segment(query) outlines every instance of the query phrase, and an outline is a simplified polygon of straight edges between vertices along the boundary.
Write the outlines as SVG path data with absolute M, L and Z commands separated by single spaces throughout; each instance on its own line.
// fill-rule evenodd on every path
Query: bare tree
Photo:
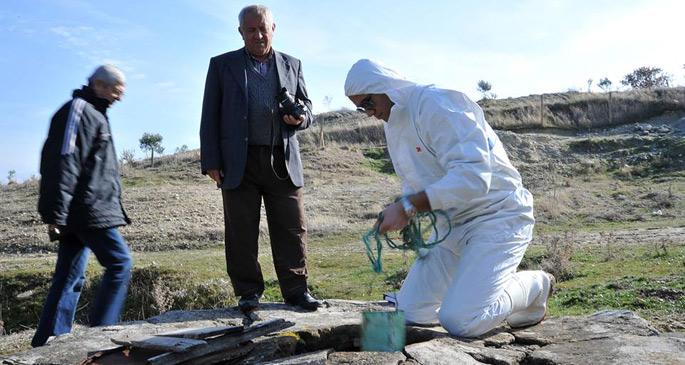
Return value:
M 332 103 L 332 97 L 328 96 L 325 96 L 323 100 L 323 105 L 324 105 L 326 110 L 324 111 L 330 111 L 331 101 Z
M 133 165 L 133 164 L 135 160 L 135 153 L 133 149 L 124 149 L 121 154 L 121 164 L 124 165 Z

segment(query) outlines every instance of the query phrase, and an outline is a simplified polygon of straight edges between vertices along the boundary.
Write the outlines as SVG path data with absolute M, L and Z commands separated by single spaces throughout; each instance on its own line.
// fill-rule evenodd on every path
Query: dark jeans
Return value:
M 274 147 L 274 160 L 272 169 L 270 148 L 266 146 L 249 146 L 246 170 L 241 183 L 236 189 L 222 189 L 225 225 L 225 244 L 227 269 L 236 297 L 264 293 L 264 283 L 260 265 L 258 261 L 258 242 L 261 202 L 263 198 L 266 213 L 274 264 L 282 295 L 286 298 L 301 294 L 307 290 L 306 243 L 307 234 L 302 199 L 302 189 L 293 185 L 286 170 L 282 146 Z
M 56 266 L 51 286 L 45 302 L 37 330 L 32 341 L 32 347 L 43 346 L 50 336 L 70 333 L 78 302 L 85 279 L 85 270 L 87 266 L 90 250 L 94 253 L 98 261 L 105 269 L 99 289 L 91 306 L 89 317 L 89 326 L 96 326 L 110 325 L 117 323 L 126 297 L 132 264 L 132 259 L 127 245 L 117 228 L 82 231 L 65 234 L 60 240 Z

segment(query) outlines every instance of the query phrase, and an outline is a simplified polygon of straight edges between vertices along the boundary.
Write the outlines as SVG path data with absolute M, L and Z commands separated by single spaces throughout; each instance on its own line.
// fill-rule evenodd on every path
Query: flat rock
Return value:
M 500 347 L 514 343 L 516 339 L 515 336 L 510 333 L 505 331 L 501 327 L 481 337 L 484 345 L 494 347 L 500 348 Z
M 456 338 L 448 337 L 443 337 L 426 342 L 416 343 L 405 347 L 405 351 L 413 358 L 422 363 L 430 362 L 428 363 L 435 363 L 436 359 L 449 359 L 455 356 L 460 359 L 464 357 L 460 354 L 465 354 L 476 363 L 499 364 L 503 365 L 518 364 L 527 356 L 525 352 L 482 346 L 480 341 L 472 343 L 462 341 Z
M 484 363 L 476 360 L 471 356 L 457 348 L 447 346 L 439 340 L 431 340 L 431 341 L 413 344 L 405 347 L 405 351 L 409 356 L 420 364 L 429 365 L 437 365 L 462 364 L 466 365 L 477 364 L 484 364 Z
M 383 302 L 370 302 L 329 300 L 316 312 L 300 311 L 293 307 L 276 303 L 264 303 L 257 312 L 262 321 L 281 318 L 296 324 L 277 333 L 254 339 L 254 349 L 245 355 L 242 361 L 246 363 L 291 364 L 466 364 L 641 364 L 685 364 L 685 336 L 681 333 L 658 333 L 650 323 L 629 311 L 604 311 L 588 316 L 550 318 L 535 326 L 515 330 L 502 326 L 478 338 L 468 339 L 450 336 L 441 326 L 407 326 L 407 344 L 404 352 L 390 353 L 358 352 L 361 326 L 361 312 L 394 310 Z M 241 325 L 244 317 L 237 309 L 228 308 L 211 310 L 173 311 L 142 321 L 122 323 L 115 326 L 91 328 L 76 325 L 72 333 L 55 338 L 45 346 L 0 358 L 1 364 L 79 364 L 92 352 L 116 348 L 111 338 L 136 338 L 159 335 L 181 330 L 216 328 Z
M 537 325 L 532 327 L 511 332 L 519 343 L 544 345 L 558 343 L 607 338 L 623 334 L 631 334 L 641 336 L 651 336 L 658 335 L 658 331 L 651 326 L 649 322 L 630 311 L 601 311 L 590 316 L 574 317 L 561 317 L 548 319 Z
M 306 353 L 292 356 L 264 363 L 261 365 L 325 365 L 329 354 L 332 350 L 322 350 L 310 353 Z
M 543 347 L 530 354 L 528 361 L 534 364 L 576 364 L 581 359 L 588 359 L 586 363 L 595 365 L 610 364 L 685 364 L 685 339 L 663 336 L 640 336 L 627 334 L 599 339 L 555 344 Z
M 327 364 L 331 365 L 338 364 L 370 365 L 395 365 L 406 360 L 406 356 L 401 352 L 336 352 L 329 355 Z

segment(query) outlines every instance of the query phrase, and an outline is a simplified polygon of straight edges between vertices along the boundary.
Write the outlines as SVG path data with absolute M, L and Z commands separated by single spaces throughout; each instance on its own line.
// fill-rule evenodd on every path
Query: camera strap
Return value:
M 274 129 L 274 112 L 272 107 L 271 111 L 272 117 L 271 123 L 271 127 L 270 136 L 271 134 L 270 143 L 270 163 L 272 171 L 278 180 L 285 180 L 289 178 L 287 171 L 287 165 L 286 168 L 286 177 L 281 177 L 276 170 L 274 166 L 274 156 L 275 138 L 276 138 Z M 285 157 L 283 162 L 285 165 Z M 289 148 L 289 145 L 285 147 Z M 290 142 L 288 139 L 288 144 Z

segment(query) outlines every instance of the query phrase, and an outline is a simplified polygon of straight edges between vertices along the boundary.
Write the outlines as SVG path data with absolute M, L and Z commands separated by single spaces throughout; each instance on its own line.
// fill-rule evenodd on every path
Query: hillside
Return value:
M 495 129 L 513 130 L 534 129 L 548 129 L 553 128 L 570 131 L 575 131 L 609 127 L 644 121 L 671 112 L 685 111 L 685 87 L 648 90 L 633 90 L 624 92 L 590 93 L 575 92 L 535 95 L 525 97 L 491 100 L 483 100 L 479 102 L 485 113 L 487 119 Z
M 552 230 L 572 224 L 583 226 L 607 223 L 664 223 L 665 218 L 681 220 L 682 202 L 672 196 L 681 190 L 685 148 L 683 140 L 685 125 L 684 113 L 670 113 L 641 123 L 563 134 L 543 130 L 531 132 L 497 131 L 513 162 L 522 173 L 526 186 L 535 194 L 539 229 Z M 378 212 L 399 193 L 399 186 L 383 146 L 382 123 L 340 111 L 340 123 L 324 124 L 327 148 L 317 148 L 319 132 L 315 126 L 301 136 L 306 183 L 305 202 L 309 218 L 310 235 L 323 236 L 369 227 Z M 199 151 L 191 151 L 183 154 L 162 157 L 152 169 L 147 161 L 138 161 L 132 166 L 123 166 L 124 205 L 135 223 L 122 231 L 134 249 L 152 251 L 219 245 L 223 239 L 221 196 L 209 179 L 199 174 Z M 48 240 L 36 211 L 37 182 L 28 182 L 23 184 L 4 186 L 0 200 L 0 253 L 50 252 L 56 249 Z M 660 209 L 664 215 L 655 217 L 652 213 Z

